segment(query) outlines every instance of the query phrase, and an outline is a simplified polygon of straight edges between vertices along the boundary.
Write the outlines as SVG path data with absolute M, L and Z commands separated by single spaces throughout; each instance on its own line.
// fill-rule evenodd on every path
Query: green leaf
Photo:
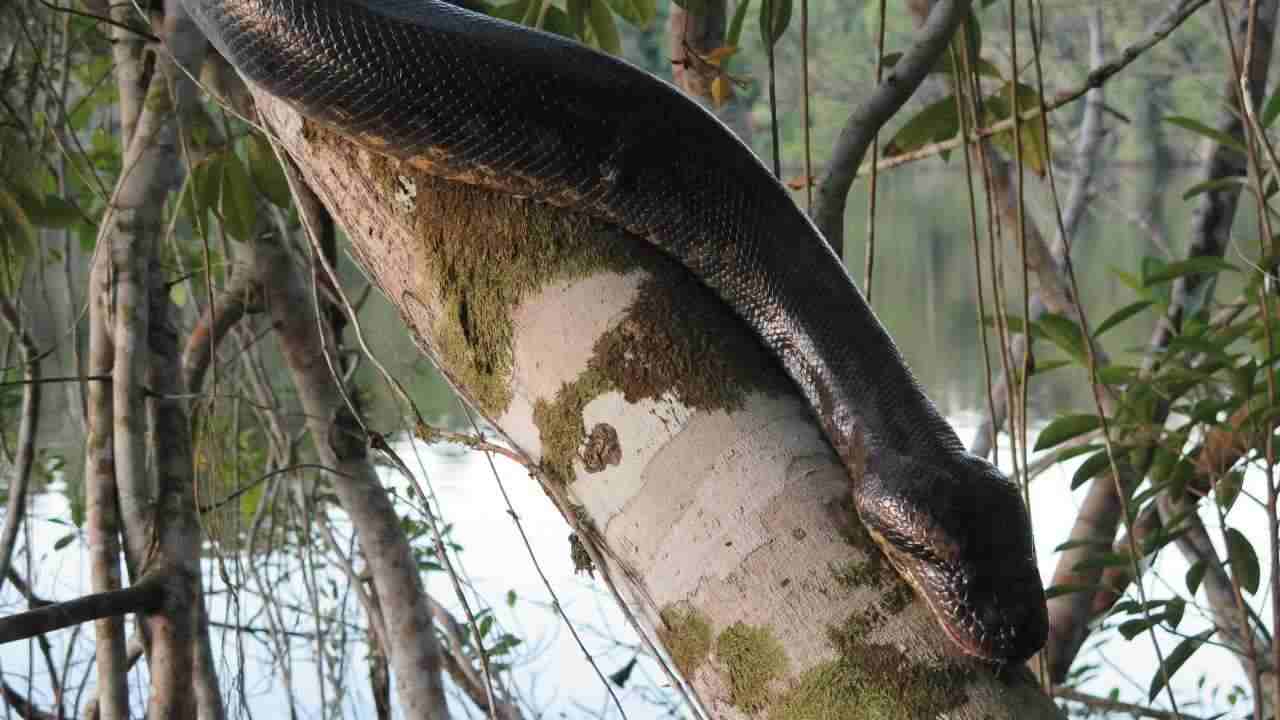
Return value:
M 568 13 L 555 6 L 549 6 L 543 18 L 542 29 L 549 32 L 568 38 L 574 38 L 578 36 L 573 20 Z
M 1099 383 L 1110 386 L 1120 386 L 1129 384 L 1138 377 L 1139 369 L 1133 366 L 1121 365 L 1108 365 L 1097 369 L 1097 378 Z
M 1073 414 L 1061 416 L 1055 419 L 1038 434 L 1034 450 L 1039 451 L 1051 448 L 1068 440 L 1096 429 L 1101 425 L 1100 418 L 1093 414 Z
M 1227 547 L 1233 574 L 1243 589 L 1253 595 L 1257 592 L 1260 581 L 1260 567 L 1258 558 L 1253 547 L 1244 535 L 1234 528 L 1228 528 L 1225 533 Z
M 289 207 L 291 198 L 287 178 L 284 170 L 280 165 L 269 141 L 259 135 L 255 134 L 249 137 L 248 152 L 249 170 L 256 188 L 275 206 L 284 209 Z
M 1197 560 L 1188 569 L 1185 575 L 1185 582 L 1189 593 L 1193 596 L 1196 594 L 1206 572 L 1207 566 L 1203 560 Z
M 1274 122 L 1277 116 L 1280 116 L 1280 91 L 1273 91 L 1273 93 L 1266 103 L 1261 114 L 1259 119 L 1261 124 L 1264 129 L 1269 129 Z
M 885 158 L 907 153 L 930 143 L 951 139 L 961 131 L 954 96 L 949 96 L 925 107 L 906 122 L 886 145 L 884 152 Z
M 751 0 L 739 0 L 735 8 L 735 12 L 727 32 L 725 39 L 725 45 L 735 47 L 739 45 L 742 29 L 744 25 L 746 14 L 750 4 Z
M 1015 91 L 1011 83 L 1006 83 L 1000 90 L 985 99 L 983 109 L 984 127 L 1012 117 L 1013 113 L 1010 101 L 1011 89 L 1015 99 L 1018 114 L 1039 108 L 1040 100 L 1038 91 L 1027 85 L 1018 83 Z M 1048 152 L 1048 146 L 1044 133 L 1044 124 L 1038 118 L 1020 123 L 1018 136 L 1021 144 L 1022 162 L 1026 167 L 1039 175 L 1044 175 Z M 1018 157 L 1013 137 L 1014 129 L 1010 129 L 991 136 L 991 141 L 1011 159 Z
M 1248 183 L 1246 180 L 1238 177 L 1228 177 L 1226 178 L 1217 178 L 1200 182 L 1193 185 L 1183 192 L 1182 199 L 1187 200 L 1204 193 L 1234 187 L 1242 186 Z
M 235 239 L 242 241 L 250 241 L 256 221 L 257 211 L 248 173 L 237 155 L 229 153 L 226 157 L 223 167 L 220 210 L 222 222 L 228 233 Z
M 573 30 L 573 37 L 581 39 L 585 36 L 586 22 L 586 11 L 589 0 L 567 0 L 566 5 L 569 21 Z
M 44 196 L 43 200 L 34 200 L 26 207 L 30 221 L 39 226 L 54 229 L 63 229 L 71 226 L 83 218 L 77 208 L 62 197 L 52 194 Z
M 1242 142 L 1233 136 L 1206 125 L 1194 119 L 1182 116 L 1165 117 L 1166 122 L 1188 130 L 1217 142 L 1221 145 L 1237 151 L 1243 154 L 1247 154 L 1247 150 Z
M 792 0 L 761 0 L 759 21 L 762 39 L 767 48 L 774 46 L 788 27 L 792 13 Z
M 621 53 L 621 43 L 617 27 L 614 20 L 613 14 L 604 0 L 589 0 L 588 11 L 588 23 L 591 30 L 597 47 L 606 52 L 616 55 Z
M 1098 338 L 1108 330 L 1120 324 L 1154 304 L 1150 301 L 1146 300 L 1141 300 L 1122 307 L 1114 312 L 1100 323 L 1095 329 L 1093 334 L 1094 338 Z
M 54 543 L 53 547 L 54 551 L 60 550 L 76 540 L 78 536 L 76 533 L 71 533 L 61 537 Z
M 1071 486 L 1072 491 L 1090 480 L 1109 467 L 1110 461 L 1105 448 L 1087 458 L 1078 468 L 1073 475 Z
M 1243 479 L 1243 474 L 1237 471 L 1228 474 L 1224 477 L 1219 479 L 1214 485 L 1214 491 L 1218 504 L 1222 507 L 1224 514 L 1229 512 L 1238 498 L 1242 489 Z
M 515 0 L 517 1 L 506 4 L 494 6 L 489 6 L 487 9 L 488 14 L 494 17 L 518 23 L 524 18 L 531 4 L 531 0 Z
M 1159 615 L 1155 615 L 1145 618 L 1140 618 L 1124 621 L 1119 625 L 1118 630 L 1123 637 L 1127 640 L 1131 640 L 1135 637 L 1158 625 L 1163 618 Z
M 1144 286 L 1149 287 L 1191 274 L 1210 274 L 1218 272 L 1239 272 L 1238 268 L 1230 262 L 1214 257 L 1205 256 L 1166 264 L 1162 269 L 1149 273 L 1144 273 Z
M 645 28 L 651 23 L 656 14 L 656 6 L 654 0 L 608 0 L 609 4 L 617 15 L 621 17 L 634 27 Z
M 1149 700 L 1154 700 L 1159 693 L 1164 689 L 1166 680 L 1171 679 L 1177 671 L 1194 653 L 1198 648 L 1214 634 L 1215 629 L 1210 629 L 1185 639 L 1166 656 L 1162 665 L 1157 670 L 1152 680 L 1149 691 Z
M 1075 364 L 1069 360 L 1052 360 L 1050 361 L 1037 361 L 1034 366 L 1032 372 L 1032 376 L 1039 376 L 1061 368 Z
M 1064 316 L 1052 313 L 1044 314 L 1034 325 L 1033 330 L 1039 330 L 1038 334 L 1056 345 L 1082 365 L 1087 365 L 1088 356 L 1082 333 L 1078 325 Z
M 984 58 L 977 58 L 976 67 L 977 75 L 1003 81 L 1003 76 L 998 67 Z M 931 72 L 955 76 L 952 60 L 952 56 L 949 52 L 943 54 Z M 902 53 L 893 53 L 893 65 L 901 58 Z M 889 55 L 885 57 L 885 67 L 890 68 Z

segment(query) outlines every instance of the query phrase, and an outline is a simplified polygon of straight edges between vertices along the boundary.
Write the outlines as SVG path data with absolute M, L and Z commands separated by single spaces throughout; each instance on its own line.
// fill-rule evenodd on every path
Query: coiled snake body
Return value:
M 192 15 L 216 47 L 243 75 L 303 113 L 380 152 L 400 158 L 439 175 L 575 209 L 623 227 L 675 257 L 736 311 L 780 361 L 811 405 L 825 433 L 850 472 L 856 511 L 891 561 L 925 599 L 944 629 L 965 653 L 996 662 L 1020 661 L 1032 655 L 1046 640 L 1047 616 L 1024 506 L 1015 485 L 984 460 L 968 454 L 915 381 L 891 340 L 815 227 L 750 151 L 710 114 L 652 75 L 571 41 L 464 10 L 438 0 L 184 0 Z

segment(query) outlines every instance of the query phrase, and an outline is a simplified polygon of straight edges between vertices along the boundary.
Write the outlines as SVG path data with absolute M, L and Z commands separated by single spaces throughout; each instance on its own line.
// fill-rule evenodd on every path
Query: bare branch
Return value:
M 0 588 L 8 574 L 13 552 L 21 522 L 25 514 L 27 493 L 35 451 L 35 438 L 39 417 L 41 392 L 39 355 L 31 338 L 23 326 L 16 307 L 6 298 L 0 298 L 0 319 L 16 339 L 24 367 L 24 388 L 16 450 L 13 463 L 14 474 L 9 485 L 7 506 L 3 529 L 0 533 Z
M 970 0 L 941 0 L 934 7 L 916 42 L 902 57 L 888 76 L 875 91 L 846 121 L 817 190 L 813 216 L 816 225 L 838 255 L 842 255 L 844 214 L 849 191 L 864 156 L 879 129 L 891 118 L 912 95 L 935 66 L 970 7 Z
M 73 600 L 46 606 L 0 618 L 0 644 L 21 640 L 93 620 L 110 617 L 118 617 L 130 613 L 155 612 L 162 608 L 165 600 L 165 576 L 161 573 L 156 573 L 128 588 L 92 594 Z

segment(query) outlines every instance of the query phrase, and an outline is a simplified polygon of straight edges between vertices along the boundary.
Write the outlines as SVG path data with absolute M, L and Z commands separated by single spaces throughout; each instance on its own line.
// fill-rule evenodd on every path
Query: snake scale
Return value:
M 559 37 L 465 10 L 440 0 L 183 0 L 212 43 L 240 73 L 303 114 L 380 153 L 394 156 L 437 175 L 579 211 L 624 228 L 676 258 L 737 313 L 777 358 L 807 400 L 850 475 L 856 512 L 897 570 L 912 584 L 959 650 L 997 664 L 1025 660 L 1046 642 L 1047 616 L 1026 511 L 1016 486 L 986 461 L 966 453 L 956 435 L 922 391 L 889 337 L 818 230 L 750 150 L 709 113 L 666 83 L 616 58 Z

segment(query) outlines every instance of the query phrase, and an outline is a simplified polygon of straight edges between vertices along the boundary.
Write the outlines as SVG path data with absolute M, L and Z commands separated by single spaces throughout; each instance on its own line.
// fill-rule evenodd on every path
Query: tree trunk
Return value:
M 247 244 L 250 261 L 244 264 L 244 271 L 253 272 L 280 341 L 282 353 L 297 389 L 315 449 L 323 464 L 333 469 L 333 485 L 342 507 L 350 518 L 364 554 L 385 621 L 387 654 L 393 670 L 400 707 L 407 718 L 447 718 L 441 672 L 441 652 L 433 629 L 430 610 L 413 555 L 396 514 L 368 456 L 367 437 L 346 402 L 326 360 L 327 352 L 337 368 L 333 337 L 322 338 L 311 300 L 300 280 L 301 275 L 278 240 L 268 236 Z
M 950 644 L 926 609 L 884 562 L 853 515 L 847 476 L 789 382 L 737 319 L 684 270 L 637 238 L 572 213 L 437 180 L 353 146 L 259 92 L 259 108 L 352 241 L 354 251 L 386 296 L 396 305 L 419 346 L 433 358 L 458 389 L 540 472 L 537 479 L 588 548 L 594 562 L 623 592 L 645 631 L 665 649 L 705 710 L 714 718 L 765 717 L 775 713 L 827 717 L 883 716 L 976 718 L 1057 717 L 1054 706 L 1025 674 L 999 680 L 986 666 L 953 656 Z

